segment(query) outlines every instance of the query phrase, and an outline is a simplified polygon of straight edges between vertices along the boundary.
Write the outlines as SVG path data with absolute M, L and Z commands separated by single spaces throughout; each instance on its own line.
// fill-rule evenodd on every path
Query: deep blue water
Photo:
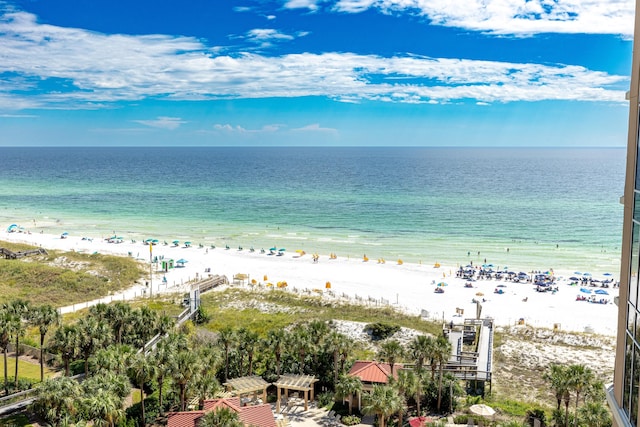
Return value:
M 302 248 L 309 252 L 369 253 L 374 257 L 403 257 L 408 261 L 463 261 L 469 252 L 504 263 L 550 263 L 594 269 L 613 269 L 619 257 L 623 211 L 618 199 L 623 194 L 625 149 L 581 148 L 176 148 L 104 148 L 0 148 L 0 230 L 13 222 L 54 233 L 62 230 L 100 236 L 114 231 L 134 237 L 152 235 L 161 238 L 185 238 L 208 243 L 262 247 L 275 245 Z

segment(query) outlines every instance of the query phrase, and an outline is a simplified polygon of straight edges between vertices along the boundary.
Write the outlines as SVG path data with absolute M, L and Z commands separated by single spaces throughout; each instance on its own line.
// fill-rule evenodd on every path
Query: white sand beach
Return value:
M 182 241 L 178 247 L 161 242 L 151 248 L 153 257 L 187 261 L 183 267 L 170 269 L 166 274 L 160 271 L 153 273 L 153 294 L 183 290 L 188 281 L 211 274 L 226 275 L 231 282 L 234 275 L 244 274 L 260 283 L 287 282 L 289 290 L 313 290 L 318 294 L 326 292 L 326 283 L 330 282 L 333 295 L 326 298 L 355 298 L 372 305 L 389 304 L 409 313 L 447 321 L 475 317 L 477 305 L 471 300 L 482 299 L 482 317 L 493 317 L 498 325 L 515 325 L 522 319 L 526 324 L 538 327 L 559 328 L 564 331 L 591 332 L 607 335 L 616 335 L 617 307 L 612 300 L 619 293 L 617 288 L 607 288 L 608 295 L 597 295 L 598 299 L 608 300 L 608 305 L 575 300 L 577 295 L 588 296 L 580 291 L 580 286 L 570 285 L 569 277 L 574 275 L 573 271 L 556 271 L 558 292 L 536 292 L 534 284 L 495 280 L 479 280 L 472 282 L 472 287 L 465 287 L 466 280 L 456 277 L 457 265 L 398 264 L 398 260 L 388 260 L 383 264 L 374 259 L 367 261 L 337 255 L 337 259 L 330 259 L 329 254 L 320 254 L 316 263 L 311 255 L 287 251 L 281 256 L 264 253 L 235 248 L 185 247 Z M 99 237 L 70 235 L 63 239 L 58 235 L 9 232 L 2 231 L 0 240 L 25 243 L 50 249 L 131 256 L 149 264 L 150 248 L 139 241 L 133 244 L 130 239 L 120 243 L 110 243 Z M 438 294 L 434 292 L 438 282 L 445 282 L 444 293 Z M 594 278 L 600 278 L 598 272 L 591 272 Z M 493 293 L 497 289 L 503 289 L 503 294 Z

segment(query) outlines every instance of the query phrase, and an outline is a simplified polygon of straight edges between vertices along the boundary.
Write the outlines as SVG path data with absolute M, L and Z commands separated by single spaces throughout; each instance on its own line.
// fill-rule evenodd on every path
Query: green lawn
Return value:
M 19 368 L 18 376 L 33 381 L 40 381 L 40 365 L 37 363 L 31 363 L 18 359 L 18 370 Z M 13 377 L 15 370 L 15 357 L 8 357 L 8 376 Z M 53 376 L 56 373 L 45 366 L 44 373 L 46 378 Z M 4 372 L 4 358 L 0 356 L 0 376 L 2 376 Z

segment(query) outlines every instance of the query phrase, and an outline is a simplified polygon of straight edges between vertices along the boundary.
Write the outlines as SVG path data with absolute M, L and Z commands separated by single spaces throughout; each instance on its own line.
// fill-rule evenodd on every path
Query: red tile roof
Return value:
M 204 410 L 184 412 L 179 412 L 169 413 L 167 427 L 196 427 L 198 419 L 206 413 L 212 410 L 216 410 L 223 407 L 226 407 L 239 414 L 239 418 L 246 426 L 257 427 L 276 427 L 276 422 L 269 404 L 240 407 L 240 398 L 235 397 L 231 398 L 208 400 L 204 400 Z
M 187 412 L 177 412 L 168 414 L 168 418 L 167 427 L 193 427 L 197 424 L 197 420 L 204 415 L 206 411 L 191 411 Z
M 372 361 L 356 361 L 350 370 L 348 375 L 359 377 L 364 383 L 378 383 L 385 384 L 388 382 L 388 378 L 391 372 L 391 365 L 387 363 Z M 402 364 L 396 363 L 394 366 L 394 377 L 397 377 L 398 370 L 404 366 Z

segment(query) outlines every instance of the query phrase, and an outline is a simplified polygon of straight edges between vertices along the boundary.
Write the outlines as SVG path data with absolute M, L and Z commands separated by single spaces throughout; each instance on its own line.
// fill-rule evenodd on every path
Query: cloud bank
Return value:
M 33 14 L 19 11 L 6 11 L 0 18 L 0 109 L 13 110 L 32 108 L 96 108 L 114 103 L 147 99 L 194 100 L 318 96 L 346 102 L 447 103 L 468 100 L 487 103 L 500 102 L 558 100 L 624 102 L 624 87 L 629 78 L 590 70 L 580 66 L 552 65 L 422 57 L 409 55 L 388 57 L 350 53 L 301 53 L 270 57 L 251 53 L 220 55 L 196 38 L 161 35 L 110 35 L 78 29 L 39 24 Z M 422 11 L 434 5 L 435 1 L 351 1 L 340 1 L 334 6 L 352 10 L 365 7 L 378 7 L 387 10 L 418 5 Z M 149 126 L 179 126 L 181 122 L 167 117 L 143 123 Z M 259 38 L 273 39 L 288 36 L 259 29 L 254 35 Z M 289 5 L 299 4 L 309 8 L 320 7 L 321 2 L 299 0 Z M 444 10 L 452 10 L 456 4 L 461 8 L 462 3 L 454 1 Z M 487 1 L 487 5 L 508 3 Z

